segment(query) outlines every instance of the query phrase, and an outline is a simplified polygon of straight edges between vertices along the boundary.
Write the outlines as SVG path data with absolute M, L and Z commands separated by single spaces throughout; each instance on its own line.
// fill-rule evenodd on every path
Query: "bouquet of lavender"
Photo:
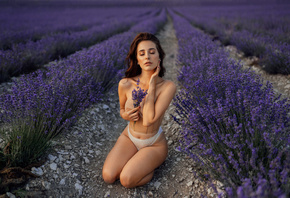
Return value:
M 147 91 L 149 90 L 144 91 L 144 89 L 141 89 L 139 86 L 140 81 L 138 77 L 137 84 L 137 90 L 133 89 L 132 93 L 132 97 L 134 108 L 138 107 L 142 101 L 143 99 L 147 94 Z
M 140 80 L 138 77 L 137 84 L 137 90 L 133 89 L 132 93 L 132 97 L 134 108 L 135 108 L 139 106 L 140 106 L 140 104 L 145 96 L 147 95 L 147 91 L 149 90 L 144 91 L 144 89 L 141 89 L 139 86 Z M 135 125 L 136 121 L 134 121 L 134 127 L 135 129 Z

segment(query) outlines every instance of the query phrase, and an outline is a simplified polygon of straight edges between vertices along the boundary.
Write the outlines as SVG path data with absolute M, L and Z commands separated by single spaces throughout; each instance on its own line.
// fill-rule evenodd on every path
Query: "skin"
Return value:
M 160 61 L 158 51 L 154 42 L 150 41 L 141 41 L 137 47 L 137 60 L 143 72 L 138 76 L 131 78 L 127 78 L 120 80 L 118 89 L 120 106 L 120 114 L 122 118 L 130 122 L 129 124 L 130 130 L 133 125 L 139 133 L 137 134 L 132 133 L 136 138 L 145 139 L 152 137 L 156 134 L 163 118 L 164 114 L 176 92 L 176 85 L 171 81 L 165 80 L 158 76 L 160 69 L 159 65 Z M 164 162 L 168 153 L 168 145 L 163 132 L 161 134 L 153 145 L 143 148 L 138 151 L 136 147 L 128 136 L 128 125 L 119 137 L 116 143 L 108 155 L 105 161 L 102 172 L 103 178 L 106 183 L 114 183 L 118 178 L 124 187 L 131 188 L 143 185 L 149 182 L 153 176 L 154 170 Z M 132 96 L 132 90 L 137 87 L 136 81 L 139 77 L 140 81 L 139 86 L 143 89 L 148 89 L 148 93 L 144 100 L 143 111 L 143 117 L 140 116 L 140 107 L 129 109 L 125 109 L 125 104 L 127 100 L 131 100 Z M 152 64 L 145 64 L 149 61 Z

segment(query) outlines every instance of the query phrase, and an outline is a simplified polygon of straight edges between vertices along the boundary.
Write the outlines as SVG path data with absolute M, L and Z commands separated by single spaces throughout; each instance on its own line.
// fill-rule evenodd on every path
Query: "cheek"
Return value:
M 157 54 L 154 54 L 157 59 L 159 59 L 159 53 L 155 53 Z
M 154 56 L 154 60 L 160 61 L 159 60 L 159 55 L 155 55 L 157 56 Z

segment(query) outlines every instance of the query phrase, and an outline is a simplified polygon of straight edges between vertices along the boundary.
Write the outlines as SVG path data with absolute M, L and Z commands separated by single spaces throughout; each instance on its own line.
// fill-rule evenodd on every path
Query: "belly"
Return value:
M 140 120 L 135 123 L 132 120 L 129 124 L 129 129 L 131 134 L 135 137 L 139 139 L 147 139 L 155 135 L 158 131 L 160 126 L 155 124 L 155 127 L 154 124 L 153 124 L 147 127 L 143 126 L 142 121 L 141 123 Z

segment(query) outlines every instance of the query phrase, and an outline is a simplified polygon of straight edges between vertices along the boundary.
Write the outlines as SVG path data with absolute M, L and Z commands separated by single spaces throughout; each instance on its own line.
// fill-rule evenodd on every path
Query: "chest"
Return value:
M 132 86 L 131 89 L 129 89 L 126 93 L 126 97 L 127 99 L 125 105 L 125 110 L 129 110 L 134 108 L 134 102 L 132 97 L 132 93 L 134 89 L 137 90 L 137 88 Z M 157 99 L 161 92 L 161 86 L 156 86 L 154 101 L 156 102 Z M 141 108 L 141 113 L 144 105 L 144 102 L 146 98 L 147 94 L 143 99 L 140 104 Z

